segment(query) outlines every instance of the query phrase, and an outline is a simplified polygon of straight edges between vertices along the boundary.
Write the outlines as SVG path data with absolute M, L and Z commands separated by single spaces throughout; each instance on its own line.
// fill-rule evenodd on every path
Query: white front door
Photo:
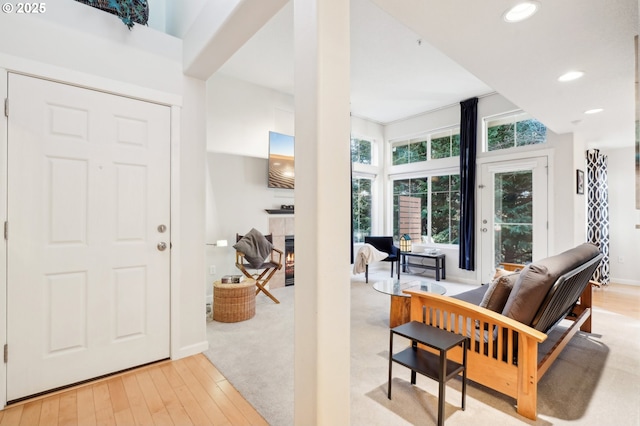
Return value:
M 481 273 L 482 281 L 486 282 L 498 264 L 502 262 L 524 264 L 547 256 L 547 243 L 548 239 L 547 222 L 547 157 L 537 157 L 528 159 L 486 163 L 481 166 L 480 182 L 481 206 Z
M 170 173 L 170 108 L 164 106 L 16 74 L 9 74 L 8 158 L 8 233 L 7 246 L 8 326 L 7 400 L 12 400 L 131 367 L 169 357 Z

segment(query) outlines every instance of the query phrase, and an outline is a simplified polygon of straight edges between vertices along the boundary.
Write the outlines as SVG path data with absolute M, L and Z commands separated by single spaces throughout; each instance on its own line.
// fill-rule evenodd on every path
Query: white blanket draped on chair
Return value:
M 354 262 L 353 269 L 353 273 L 354 275 L 365 272 L 366 265 L 376 261 L 380 261 L 388 257 L 387 253 L 379 251 L 376 248 L 369 244 L 364 244 L 358 251 Z

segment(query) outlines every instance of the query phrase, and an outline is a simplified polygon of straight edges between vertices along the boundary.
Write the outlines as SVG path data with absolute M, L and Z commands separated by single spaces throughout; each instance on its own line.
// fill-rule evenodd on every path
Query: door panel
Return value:
M 169 353 L 169 251 L 160 251 L 155 247 L 160 241 L 169 244 L 170 197 L 169 188 L 170 111 L 168 107 L 20 75 L 9 74 L 10 115 L 8 119 L 8 219 L 10 232 L 7 247 L 9 361 L 7 365 L 7 399 L 11 400 L 168 357 Z M 156 229 L 161 223 L 168 227 L 164 234 Z
M 514 263 L 527 263 L 547 256 L 547 157 L 482 164 L 481 169 L 481 249 L 482 278 L 485 283 L 500 262 Z

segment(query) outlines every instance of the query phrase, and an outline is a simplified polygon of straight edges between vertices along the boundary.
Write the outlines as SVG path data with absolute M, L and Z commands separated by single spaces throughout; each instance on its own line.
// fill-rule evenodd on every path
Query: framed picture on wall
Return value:
M 584 171 L 577 169 L 576 172 L 576 190 L 577 194 L 584 194 Z

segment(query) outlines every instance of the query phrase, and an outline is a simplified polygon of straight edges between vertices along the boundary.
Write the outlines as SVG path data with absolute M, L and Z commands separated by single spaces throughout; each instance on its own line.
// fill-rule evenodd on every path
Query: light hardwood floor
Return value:
M 200 354 L 176 361 L 165 361 L 45 396 L 12 405 L 0 412 L 0 426 L 35 425 L 193 425 L 263 425 L 268 424 L 207 359 L 204 355 Z M 594 290 L 593 300 L 594 306 L 640 320 L 640 287 L 612 284 L 606 287 Z
M 202 354 L 175 361 L 165 361 L 85 384 L 77 387 L 12 405 L 0 412 L 0 426 L 73 425 L 84 426 L 97 425 L 269 425 L 258 413 Z

